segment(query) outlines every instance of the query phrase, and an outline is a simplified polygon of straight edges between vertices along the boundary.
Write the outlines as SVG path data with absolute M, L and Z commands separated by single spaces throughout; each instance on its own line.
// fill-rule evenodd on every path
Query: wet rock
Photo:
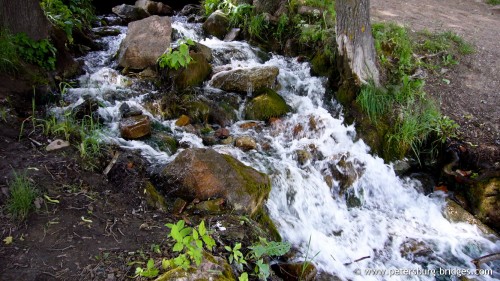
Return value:
M 131 22 L 139 20 L 146 18 L 150 16 L 147 11 L 139 7 L 131 5 L 121 4 L 123 5 L 119 5 L 112 8 L 112 12 L 119 16 L 122 19 L 126 22 Z
M 302 149 L 296 151 L 297 160 L 300 165 L 304 165 L 309 161 L 313 158 L 312 157 L 311 153 L 306 150 Z
M 220 140 L 220 144 L 225 145 L 229 145 L 234 143 L 234 138 L 230 136 L 225 139 Z
M 153 78 L 157 77 L 157 72 L 152 68 L 154 67 L 149 67 L 139 73 L 139 77 L 143 79 Z
M 450 221 L 455 223 L 462 222 L 468 223 L 476 226 L 482 231 L 486 234 L 491 234 L 496 236 L 496 232 L 484 224 L 464 209 L 458 204 L 452 200 L 447 198 L 446 200 L 447 204 L 444 213 L 445 217 Z
M 172 31 L 170 18 L 168 17 L 151 16 L 145 19 L 133 22 L 129 24 L 127 34 L 120 47 L 118 57 L 119 65 L 124 68 L 140 70 L 156 65 L 156 62 L 159 56 L 162 55 L 171 42 L 171 35 Z
M 182 213 L 187 205 L 187 202 L 184 200 L 180 198 L 178 198 L 174 201 L 173 208 L 173 214 L 177 214 L 177 215 Z
M 331 165 L 330 168 L 332 174 L 335 180 L 339 181 L 339 193 L 342 194 L 358 180 L 363 174 L 365 169 L 364 164 L 360 162 L 356 159 L 351 159 L 348 154 L 343 154 L 340 159 L 335 165 Z
M 360 190 L 358 194 L 356 193 L 354 189 L 350 188 L 352 189 L 348 189 L 346 193 L 345 191 L 345 196 L 346 204 L 348 208 L 358 208 L 362 206 L 362 204 L 363 190 Z
M 141 8 L 147 12 L 151 15 L 156 15 L 163 16 L 172 15 L 173 13 L 173 9 L 169 6 L 163 3 L 146 0 L 139 0 L 135 2 L 135 6 Z
M 263 89 L 265 90 L 259 91 L 259 95 L 251 100 L 246 106 L 244 111 L 245 115 L 245 119 L 266 121 L 273 117 L 279 117 L 284 115 L 290 111 L 290 107 L 286 103 L 284 99 L 272 89 Z
M 151 123 L 149 117 L 145 115 L 140 115 L 122 119 L 120 123 L 120 128 L 121 136 L 125 139 L 138 139 L 147 136 L 151 134 Z
M 404 175 L 407 171 L 408 172 L 411 167 L 409 160 L 405 159 L 401 159 L 403 160 L 397 160 L 393 162 L 393 168 L 395 172 L 398 176 Z
M 235 139 L 235 146 L 243 150 L 244 151 L 248 151 L 254 149 L 256 149 L 257 145 L 255 139 L 249 136 L 243 136 Z
M 167 70 L 166 76 L 168 80 L 173 81 L 176 89 L 186 89 L 184 88 L 199 86 L 208 78 L 212 71 L 211 65 L 209 63 L 205 55 L 206 54 L 200 53 L 190 53 L 192 60 L 187 67 L 182 67 L 176 70 L 172 69 Z
M 304 16 L 317 17 L 321 17 L 324 11 L 321 9 L 316 7 L 306 6 L 301 6 L 297 8 L 297 13 Z
M 238 212 L 251 215 L 257 212 L 262 206 L 270 191 L 270 181 L 268 176 L 252 168 L 245 165 L 231 156 L 218 153 L 212 149 L 205 149 L 191 148 L 183 151 L 177 156 L 175 160 L 153 176 L 154 182 L 158 188 L 165 191 L 168 196 L 176 196 L 184 199 L 190 201 L 196 198 L 202 201 L 218 198 L 223 198 L 229 207 Z
M 228 31 L 229 27 L 229 19 L 222 11 L 218 10 L 211 14 L 203 24 L 203 30 L 210 35 L 214 36 L 222 40 L 223 40 Z
M 205 146 L 212 146 L 217 144 L 218 142 L 217 138 L 213 135 L 204 135 L 206 136 L 202 136 L 202 141 Z
M 195 53 L 199 53 L 203 55 L 207 62 L 211 62 L 213 60 L 213 56 L 212 51 L 209 47 L 203 44 L 196 42 L 195 41 L 195 45 L 190 47 Z
M 102 37 L 111 36 L 116 36 L 120 34 L 121 32 L 119 29 L 110 27 L 103 27 L 105 28 L 101 28 L 95 31 L 94 30 L 94 34 Z
M 73 115 L 76 120 L 81 120 L 85 118 L 92 117 L 94 120 L 98 118 L 98 114 L 97 112 L 99 108 L 99 102 L 97 99 L 89 98 L 91 99 L 87 99 L 82 103 L 74 107 L 72 110 Z
M 495 229 L 500 230 L 500 182 L 499 178 L 492 178 L 485 181 L 478 182 L 471 187 L 468 193 L 469 201 L 472 202 L 472 208 L 474 213 L 481 221 Z
M 211 255 L 210 253 L 203 251 L 203 258 L 200 265 L 192 266 L 185 270 L 180 267 L 171 270 L 159 276 L 155 281 L 187 280 L 236 280 L 233 274 L 231 267 L 225 259 Z
M 251 122 L 246 122 L 239 125 L 240 128 L 244 130 L 255 129 L 259 127 L 259 123 L 250 121 Z
M 179 13 L 179 15 L 184 16 L 189 16 L 195 14 L 196 14 L 200 11 L 201 7 L 200 5 L 190 4 L 186 5 L 185 5 Z
M 189 116 L 185 115 L 181 115 L 177 120 L 175 123 L 176 126 L 182 127 L 186 126 L 190 124 L 190 120 Z
M 142 114 L 142 110 L 134 106 L 132 107 L 129 106 L 128 103 L 125 102 L 121 104 L 119 110 L 123 118 L 129 118 L 127 117 L 137 116 Z
M 237 39 L 240 34 L 241 30 L 240 28 L 232 28 L 226 36 L 224 37 L 224 41 L 227 42 L 233 41 Z
M 400 245 L 400 250 L 401 256 L 410 261 L 415 262 L 415 261 L 428 260 L 428 257 L 432 255 L 433 251 L 431 247 L 423 241 L 419 241 L 415 239 L 409 239 Z
M 249 91 L 257 91 L 266 88 L 272 88 L 276 83 L 276 78 L 279 73 L 279 68 L 272 66 L 263 66 L 261 67 L 243 68 L 226 71 L 222 71 L 214 75 L 210 82 L 211 86 L 227 91 L 230 91 L 246 93 Z
M 147 142 L 149 144 L 158 148 L 158 150 L 168 153 L 170 155 L 175 154 L 177 150 L 178 146 L 177 140 L 172 136 L 164 132 L 155 132 L 150 138 Z
M 284 280 L 293 281 L 310 281 L 314 280 L 318 272 L 316 268 L 312 263 L 301 262 L 299 263 L 279 263 L 272 266 L 272 268 L 276 273 L 280 277 Z
M 230 135 L 230 131 L 228 129 L 224 128 L 220 128 L 215 131 L 214 136 L 219 139 L 225 139 L 229 137 Z

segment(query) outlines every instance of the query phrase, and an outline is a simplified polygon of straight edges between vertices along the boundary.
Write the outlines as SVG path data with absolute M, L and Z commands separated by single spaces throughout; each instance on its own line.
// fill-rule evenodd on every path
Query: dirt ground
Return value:
M 399 0 L 371 0 L 371 11 L 372 21 L 380 21 L 395 22 L 408 27 L 414 31 L 427 30 L 440 32 L 447 31 L 453 31 L 475 46 L 475 53 L 464 57 L 457 66 L 452 67 L 442 74 L 426 81 L 426 92 L 436 98 L 439 102 L 443 113 L 451 118 L 460 125 L 460 136 L 464 141 L 469 143 L 469 148 L 475 152 L 479 166 L 486 163 L 495 166 L 487 168 L 499 169 L 500 153 L 500 18 L 500 8 L 486 4 L 484 0 L 421 0 L 417 1 Z M 450 84 L 444 83 L 443 78 L 449 80 Z

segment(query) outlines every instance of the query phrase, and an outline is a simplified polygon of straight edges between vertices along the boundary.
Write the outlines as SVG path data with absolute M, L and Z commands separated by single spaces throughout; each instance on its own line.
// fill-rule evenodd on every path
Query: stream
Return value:
M 272 180 L 272 190 L 266 206 L 282 237 L 299 250 L 299 259 L 312 261 L 320 271 L 328 272 L 344 280 L 458 280 L 457 269 L 476 269 L 470 260 L 500 251 L 500 242 L 496 237 L 484 235 L 477 226 L 464 223 L 452 223 L 442 214 L 445 207 L 445 194 L 437 193 L 426 195 L 422 192 L 422 183 L 416 180 L 398 177 L 392 167 L 379 158 L 370 154 L 370 148 L 361 140 L 357 139 L 354 126 L 343 125 L 342 109 L 336 102 L 325 97 L 326 78 L 310 76 L 310 65 L 296 59 L 270 54 L 264 60 L 258 49 L 244 42 L 227 42 L 201 36 L 200 24 L 186 23 L 183 17 L 172 17 L 172 26 L 181 36 L 190 38 L 211 48 L 214 55 L 213 66 L 230 65 L 234 67 L 276 66 L 280 69 L 278 80 L 281 87 L 278 92 L 292 108 L 292 112 L 271 125 L 260 124 L 259 129 L 244 130 L 240 128 L 243 104 L 238 114 L 240 120 L 227 128 L 234 137 L 250 134 L 259 144 L 257 149 L 245 152 L 231 145 L 216 145 L 211 147 L 221 153 L 230 154 L 245 164 L 269 175 Z M 171 128 L 176 140 L 191 147 L 205 147 L 201 138 L 176 126 L 174 120 L 165 120 L 148 111 L 144 104 L 148 96 L 158 92 L 152 85 L 145 87 L 138 79 L 122 76 L 117 70 L 117 62 L 113 59 L 128 28 L 121 26 L 114 26 L 122 32 L 117 36 L 104 37 L 98 40 L 107 47 L 102 51 L 91 52 L 84 57 L 86 74 L 78 78 L 79 86 L 68 90 L 64 99 L 72 105 L 64 108 L 54 108 L 53 112 L 63 112 L 80 104 L 90 97 L 100 101 L 99 115 L 104 121 L 102 137 L 106 142 L 117 144 L 124 149 L 139 150 L 144 157 L 154 164 L 167 164 L 178 154 L 170 155 L 142 141 L 121 139 L 119 127 L 121 116 L 119 108 L 125 102 L 140 109 L 153 120 Z M 355 172 L 355 180 L 347 190 L 334 178 L 339 159 Z M 301 150 L 314 151 L 313 160 L 299 161 L 296 153 Z M 221 91 L 210 87 L 206 82 L 201 92 Z M 477 276 L 482 280 L 498 280 L 499 276 Z M 440 269 L 454 270 L 453 274 L 440 274 Z M 403 269 L 414 270 L 412 274 L 398 271 Z M 382 270 L 376 276 L 370 269 Z M 499 272 L 498 264 L 490 269 Z M 329 175 L 332 189 L 325 179 Z M 268 144 L 266 150 L 261 147 L 262 143 Z

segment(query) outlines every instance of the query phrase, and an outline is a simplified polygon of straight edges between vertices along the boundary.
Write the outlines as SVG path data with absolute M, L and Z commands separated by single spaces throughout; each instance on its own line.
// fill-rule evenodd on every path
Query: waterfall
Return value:
M 397 275 L 396 270 L 476 269 L 470 261 L 482 255 L 500 251 L 500 243 L 496 238 L 482 233 L 476 226 L 464 223 L 451 223 L 444 217 L 445 194 L 425 195 L 417 191 L 420 181 L 397 177 L 392 167 L 379 158 L 370 154 L 370 149 L 362 140 L 357 139 L 354 127 L 344 124 L 340 107 L 328 108 L 327 104 L 337 104 L 325 96 L 326 79 L 310 75 L 310 65 L 293 58 L 264 53 L 244 42 L 227 42 L 201 36 L 199 25 L 185 22 L 181 17 L 173 17 L 173 24 L 180 36 L 196 40 L 212 49 L 214 54 L 214 66 L 248 67 L 257 66 L 276 66 L 280 69 L 278 80 L 281 87 L 278 92 L 292 108 L 292 112 L 270 125 L 259 124 L 259 129 L 243 129 L 239 126 L 243 121 L 236 122 L 229 129 L 233 136 L 251 135 L 259 144 L 256 150 L 244 152 L 231 145 L 214 145 L 214 149 L 222 153 L 230 154 L 244 163 L 270 175 L 272 179 L 272 190 L 266 206 L 284 240 L 289 241 L 299 252 L 297 259 L 309 259 L 322 271 L 328 272 L 344 280 L 436 280 L 432 274 Z M 165 120 L 147 111 L 142 101 L 156 90 L 133 87 L 138 79 L 125 77 L 115 70 L 117 64 L 113 58 L 127 28 L 120 27 L 122 34 L 100 40 L 109 47 L 104 51 L 89 53 L 84 59 L 87 73 L 80 78 L 80 88 L 71 89 L 66 99 L 76 105 L 89 95 L 102 103 L 99 113 L 105 121 L 104 139 L 108 142 L 119 144 L 122 148 L 138 150 L 152 163 L 168 163 L 177 156 L 158 151 L 142 141 L 132 141 L 121 138 L 118 125 L 120 120 L 119 108 L 123 102 L 136 106 L 153 120 L 171 128 L 177 139 L 194 147 L 205 147 L 199 137 L 175 127 L 174 120 Z M 348 189 L 335 176 L 335 172 L 346 168 L 339 163 L 344 163 L 353 174 Z M 425 255 L 405 254 L 405 247 L 422 247 Z M 370 275 L 367 269 L 387 270 L 385 275 Z M 298 155 L 302 151 L 310 157 L 302 160 Z M 477 276 L 485 280 L 494 280 L 493 276 Z M 207 83 L 201 91 L 212 91 Z

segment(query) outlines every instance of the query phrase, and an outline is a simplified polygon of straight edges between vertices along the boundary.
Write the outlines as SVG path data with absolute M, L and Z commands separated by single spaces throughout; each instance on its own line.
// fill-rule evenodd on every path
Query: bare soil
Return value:
M 438 75 L 432 74 L 426 82 L 426 92 L 439 102 L 442 112 L 460 125 L 460 136 L 474 155 L 474 160 L 479 167 L 498 170 L 500 166 L 500 42 L 500 8 L 486 4 L 484 0 L 421 0 L 417 1 L 399 0 L 371 0 L 371 11 L 372 21 L 395 22 L 416 31 L 426 30 L 439 32 L 450 31 L 455 32 L 475 47 L 475 53 L 461 58 L 458 65 L 440 71 Z

